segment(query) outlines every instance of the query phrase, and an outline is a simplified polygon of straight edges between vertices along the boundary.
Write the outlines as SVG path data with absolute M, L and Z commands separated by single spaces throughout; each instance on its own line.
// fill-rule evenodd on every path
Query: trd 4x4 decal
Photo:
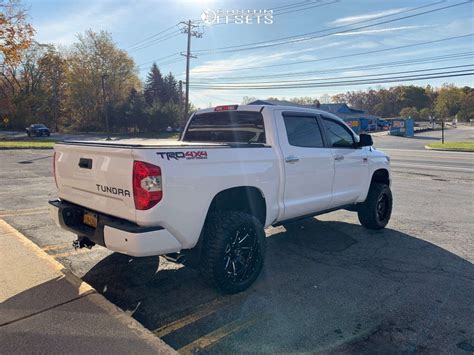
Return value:
M 184 159 L 188 160 L 197 159 L 207 159 L 208 155 L 207 156 L 207 151 L 189 151 L 185 152 L 159 152 L 155 153 L 160 156 L 161 156 L 162 159 L 168 159 L 166 160 L 177 159 L 175 160 Z

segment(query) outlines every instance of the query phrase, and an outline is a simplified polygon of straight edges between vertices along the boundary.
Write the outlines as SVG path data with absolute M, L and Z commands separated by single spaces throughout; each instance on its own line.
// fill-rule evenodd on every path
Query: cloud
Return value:
M 57 45 L 69 45 L 75 42 L 77 34 L 85 31 L 91 28 L 96 31 L 101 30 L 111 30 L 112 27 L 120 22 L 122 17 L 127 15 L 127 9 L 123 6 L 114 6 L 114 8 L 105 8 L 103 4 L 97 4 L 83 7 L 81 11 L 76 12 L 72 12 L 68 15 L 60 19 L 51 17 L 50 21 L 41 23 L 35 25 L 36 31 L 36 39 L 41 42 L 46 43 L 53 43 Z
M 351 36 L 358 35 L 375 34 L 389 32 L 399 31 L 410 30 L 429 27 L 437 27 L 434 25 L 413 25 L 411 26 L 403 26 L 387 28 L 378 29 L 364 30 L 347 32 L 334 34 L 333 36 Z
M 326 44 L 320 44 L 306 48 L 285 51 L 259 55 L 249 55 L 243 56 L 242 54 L 224 59 L 210 60 L 191 69 L 190 73 L 194 78 L 215 76 L 215 78 L 229 76 L 233 69 L 237 69 L 243 67 L 261 66 L 270 65 L 282 61 L 312 60 L 319 58 L 315 55 L 304 54 L 310 52 L 316 52 L 319 54 L 322 49 L 337 47 L 343 48 L 348 43 L 343 41 L 333 41 Z M 326 39 L 320 38 L 319 40 L 328 40 Z M 249 75 L 247 71 L 244 75 Z
M 268 65 L 272 64 L 281 60 L 288 60 L 292 56 L 306 52 L 317 50 L 318 48 L 305 48 L 305 49 L 281 52 L 277 52 L 272 54 L 260 55 L 250 55 L 244 56 L 240 55 L 222 59 L 208 61 L 191 69 L 190 74 L 194 77 L 204 76 L 205 77 L 212 76 L 216 77 L 221 76 L 227 76 L 234 69 L 245 67 Z
M 351 49 L 370 49 L 375 48 L 380 46 L 380 43 L 373 41 L 357 41 L 359 42 L 352 43 L 346 48 Z
M 408 8 L 398 8 L 394 9 L 388 10 L 366 14 L 352 16 L 340 18 L 329 23 L 332 25 L 345 25 L 360 21 L 373 19 L 381 16 L 385 16 L 395 14 L 401 11 L 403 11 L 407 9 Z

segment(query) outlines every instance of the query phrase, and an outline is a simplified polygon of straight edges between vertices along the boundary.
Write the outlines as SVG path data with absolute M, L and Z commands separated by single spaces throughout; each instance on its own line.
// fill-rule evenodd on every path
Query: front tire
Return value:
M 204 280 L 210 285 L 225 293 L 238 293 L 248 288 L 257 278 L 263 267 L 266 249 L 266 240 L 263 226 L 257 218 L 244 212 L 230 211 L 222 211 L 211 214 L 207 219 L 204 232 L 204 241 L 201 259 L 200 271 Z
M 391 216 L 393 201 L 392 195 L 389 185 L 378 183 L 373 183 L 370 188 L 366 201 L 359 206 L 358 211 L 358 217 L 361 224 L 367 228 L 377 230 L 384 228 L 389 222 Z

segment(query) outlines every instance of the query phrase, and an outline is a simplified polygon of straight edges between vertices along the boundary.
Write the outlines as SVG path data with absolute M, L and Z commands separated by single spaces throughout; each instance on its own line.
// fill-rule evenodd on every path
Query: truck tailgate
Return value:
M 108 214 L 134 222 L 136 221 L 133 193 L 132 179 L 133 169 L 132 147 L 97 146 L 56 144 L 55 149 L 55 159 L 56 178 L 61 199 L 86 207 L 92 210 Z

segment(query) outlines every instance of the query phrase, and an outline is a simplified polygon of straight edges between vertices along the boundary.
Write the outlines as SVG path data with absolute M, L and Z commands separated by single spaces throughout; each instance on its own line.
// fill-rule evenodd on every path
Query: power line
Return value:
M 335 87 L 340 86 L 369 85 L 367 84 L 380 84 L 396 82 L 417 81 L 422 80 L 457 77 L 468 76 L 474 75 L 474 71 L 452 71 L 450 72 L 443 72 L 418 75 L 381 78 L 376 78 L 367 80 L 337 81 L 325 83 L 309 83 L 302 85 L 290 85 L 283 87 L 284 86 L 264 87 L 239 88 L 231 87 L 233 88 L 225 87 L 198 87 L 190 86 L 195 89 L 218 90 L 267 90 L 290 89 L 313 88 Z
M 304 6 L 310 4 L 318 3 L 322 1 L 320 0 L 316 0 L 318 1 L 303 1 L 291 4 L 284 5 L 276 7 L 271 8 L 271 10 L 276 11 L 277 11 L 281 9 L 287 10 L 286 9 L 300 6 Z
M 285 73 L 266 75 L 259 75 L 257 79 L 255 76 L 228 77 L 212 78 L 200 77 L 196 83 L 205 83 L 209 80 L 221 82 L 223 80 L 233 80 L 240 81 L 243 79 L 252 79 L 255 81 L 260 83 L 262 78 L 272 78 L 302 76 L 307 76 L 313 74 L 322 74 L 342 72 L 353 70 L 380 69 L 392 67 L 411 65 L 420 65 L 456 59 L 463 60 L 474 57 L 474 51 L 470 51 L 448 55 L 429 57 L 414 59 L 400 61 L 388 62 L 378 64 L 353 66 L 333 68 L 327 70 L 309 71 Z
M 220 53 L 226 53 L 251 50 L 264 48 L 301 42 L 325 37 L 359 30 L 411 18 L 463 5 L 468 3 L 472 3 L 472 0 L 450 5 L 414 14 L 357 27 L 351 27 L 355 25 L 368 22 L 391 16 L 398 15 L 402 13 L 411 12 L 436 5 L 444 1 L 434 3 L 400 11 L 394 14 L 380 16 L 372 19 L 359 21 L 354 23 L 335 27 L 282 38 L 276 39 L 272 41 L 263 41 L 232 46 L 223 47 L 212 49 L 195 50 L 195 52 L 204 55 L 204 54 L 208 55 Z M 348 29 L 316 36 L 314 34 L 336 30 L 343 28 L 348 28 Z M 276 41 L 276 43 L 270 43 Z
M 312 8 L 317 7 L 328 5 L 341 1 L 342 0 L 335 0 L 329 3 L 313 5 L 322 1 L 323 0 L 319 0 L 315 2 L 309 1 L 304 1 L 299 3 L 287 5 L 279 7 L 272 9 L 283 8 L 291 8 L 304 6 L 311 5 L 311 6 L 289 12 L 301 11 Z M 150 42 L 129 50 L 131 52 L 138 50 L 143 49 L 160 42 L 177 36 L 179 31 L 172 32 L 174 33 L 168 34 L 162 38 L 158 38 Z M 147 62 L 138 65 L 138 67 L 162 60 L 179 54 L 181 53 L 177 52 L 170 55 Z M 155 37 L 160 34 L 176 26 L 174 25 L 152 36 L 148 37 L 148 39 Z M 175 61 L 173 62 L 160 64 L 165 65 L 171 64 L 177 62 Z M 136 43 L 135 45 L 146 41 L 147 39 Z M 202 20 L 192 21 L 195 22 L 203 22 Z M 278 13 L 272 16 L 283 14 L 284 13 Z M 172 35 L 169 37 L 167 36 Z
M 302 11 L 323 6 L 329 5 L 342 1 L 340 0 L 334 0 L 328 3 L 321 4 L 321 2 L 326 0 L 318 0 L 316 1 L 304 1 L 299 3 L 291 4 L 279 7 L 271 8 L 267 9 L 272 11 L 272 16 L 278 16 L 284 14 Z M 206 27 L 210 27 L 232 23 L 232 22 L 218 22 L 213 23 L 206 23 Z M 236 16 L 241 16 L 246 14 L 237 13 L 239 14 L 226 14 L 227 21 L 230 19 L 235 19 Z M 201 24 L 206 22 L 200 19 L 199 19 L 192 22 L 197 23 Z M 278 11 L 282 8 L 285 8 L 282 10 L 288 10 L 289 8 L 292 10 L 281 12 Z M 294 9 L 298 7 L 302 8 Z
M 309 60 L 299 61 L 288 63 L 274 64 L 261 66 L 243 67 L 231 69 L 211 70 L 199 70 L 198 73 L 211 72 L 213 73 L 218 72 L 223 72 L 259 69 L 277 67 L 317 62 L 335 59 L 345 58 L 376 53 L 391 51 L 400 49 L 416 47 L 417 46 L 436 43 L 440 43 L 446 41 L 464 38 L 470 37 L 474 35 L 473 33 L 464 35 L 456 36 L 435 40 L 421 42 L 413 44 L 394 47 L 387 48 L 378 50 L 374 50 L 362 52 L 351 54 L 334 56 L 315 59 Z
M 129 53 L 137 51 L 142 49 L 147 48 L 158 43 L 162 42 L 175 37 L 179 36 L 182 33 L 178 30 L 175 31 L 167 35 L 156 39 L 141 46 L 128 50 Z
M 341 77 L 317 78 L 280 81 L 272 81 L 253 83 L 219 83 L 219 85 L 225 85 L 232 88 L 237 88 L 244 87 L 249 88 L 253 86 L 264 86 L 267 84 L 284 86 L 288 84 L 285 83 L 298 83 L 315 82 L 333 80 L 343 79 L 364 78 L 380 76 L 386 76 L 398 74 L 418 73 L 425 72 L 440 70 L 455 69 L 471 67 L 474 67 L 474 64 L 465 64 L 467 65 L 462 65 L 443 67 L 424 69 L 420 69 L 408 71 L 407 70 L 396 72 L 370 74 Z M 193 84 L 193 87 L 197 87 L 199 86 L 206 87 L 210 87 L 213 85 L 205 84 Z
M 131 45 L 126 48 L 126 50 L 128 50 L 140 44 L 158 36 L 170 30 L 171 29 L 176 27 L 176 24 L 170 26 L 159 32 L 142 40 Z
M 278 12 L 272 15 L 275 16 L 279 16 L 285 14 L 291 13 L 308 10 L 314 8 L 330 5 L 340 2 L 342 0 L 333 0 L 332 2 L 315 5 L 310 6 L 302 8 L 290 10 L 283 12 Z
M 151 64 L 155 62 L 158 62 L 164 59 L 170 58 L 174 56 L 176 56 L 180 54 L 181 53 L 178 52 L 171 54 L 167 56 L 155 59 L 154 60 L 139 64 L 137 67 L 141 67 L 145 65 Z

